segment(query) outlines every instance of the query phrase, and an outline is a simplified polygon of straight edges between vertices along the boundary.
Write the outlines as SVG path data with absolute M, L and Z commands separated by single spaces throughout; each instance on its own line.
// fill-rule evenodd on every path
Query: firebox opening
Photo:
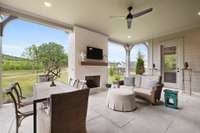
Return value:
M 86 83 L 88 87 L 89 88 L 93 88 L 100 87 L 100 76 L 99 75 L 97 76 L 87 76 L 85 77 Z

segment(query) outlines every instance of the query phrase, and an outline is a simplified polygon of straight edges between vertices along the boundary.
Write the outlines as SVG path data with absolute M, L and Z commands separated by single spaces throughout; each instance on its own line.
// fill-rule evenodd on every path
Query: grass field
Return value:
M 3 80 L 2 85 L 2 87 L 5 89 L 9 87 L 10 83 L 16 82 L 16 81 L 20 83 L 23 93 L 26 96 L 32 96 L 32 88 L 33 86 L 37 81 L 38 74 L 39 75 L 43 73 L 36 73 L 35 71 L 31 70 L 15 70 L 13 71 L 3 71 L 2 82 Z M 61 74 L 62 73 L 60 78 L 56 79 L 62 81 L 66 83 L 67 83 L 68 79 L 68 74 L 67 69 L 62 69 L 62 70 Z
M 115 81 L 116 81 L 115 77 L 116 79 L 116 75 L 110 76 L 109 74 L 108 79 L 108 83 L 112 84 L 114 80 Z M 124 76 L 122 75 L 118 75 L 121 81 L 122 80 L 124 79 Z
M 41 73 L 36 73 L 35 71 L 31 70 L 10 70 L 8 71 L 3 71 L 2 80 L 3 80 L 2 85 L 3 89 L 5 89 L 9 88 L 9 85 L 14 82 L 19 82 L 19 83 L 21 86 L 23 93 L 23 95 L 27 97 L 32 96 L 32 88 L 35 83 L 37 83 L 38 74 L 39 75 L 43 74 Z M 65 83 L 67 83 L 68 79 L 68 72 L 67 67 L 66 69 L 62 69 L 61 73 L 61 77 L 57 79 L 57 80 L 61 81 Z M 113 83 L 114 80 L 115 82 L 116 75 L 111 76 L 109 75 L 108 83 Z M 120 78 L 120 80 L 123 79 L 124 76 L 122 75 L 118 75 Z M 4 99 L 6 100 L 8 98 Z M 6 97 L 6 95 L 4 96 Z

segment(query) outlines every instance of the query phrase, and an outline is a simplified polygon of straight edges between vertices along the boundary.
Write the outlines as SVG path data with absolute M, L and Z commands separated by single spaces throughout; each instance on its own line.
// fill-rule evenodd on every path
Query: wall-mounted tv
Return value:
M 103 58 L 103 49 L 96 48 L 92 47 L 87 47 L 87 58 L 90 59 L 102 60 Z

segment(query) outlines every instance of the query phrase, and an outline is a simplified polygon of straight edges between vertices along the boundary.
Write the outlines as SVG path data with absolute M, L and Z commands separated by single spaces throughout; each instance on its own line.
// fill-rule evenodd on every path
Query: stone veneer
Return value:
M 95 47 L 98 48 L 103 49 L 103 53 L 106 57 L 108 54 L 108 37 L 102 34 L 91 31 L 87 29 L 76 26 L 75 25 L 73 32 L 70 36 L 70 42 L 71 40 L 69 47 L 69 77 L 75 78 L 76 79 L 85 80 L 85 76 L 93 76 L 100 75 L 101 79 L 100 80 L 100 87 L 104 87 L 102 86 L 107 83 L 108 79 L 108 67 L 106 66 L 91 66 L 81 65 L 81 56 L 80 56 L 82 52 L 86 53 L 87 46 Z M 103 60 L 106 62 L 107 62 L 107 58 Z

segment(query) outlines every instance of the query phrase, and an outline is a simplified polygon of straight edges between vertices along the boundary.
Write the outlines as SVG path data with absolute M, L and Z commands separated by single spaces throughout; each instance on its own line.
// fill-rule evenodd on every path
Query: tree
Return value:
M 111 77 L 112 76 L 116 74 L 116 68 L 117 70 L 116 66 L 117 67 L 115 63 L 111 64 L 110 65 L 109 73 Z
M 33 45 L 31 47 L 27 48 L 24 54 L 27 57 L 33 61 L 36 61 L 38 65 L 39 64 L 43 64 L 42 65 L 44 69 L 45 74 L 46 72 L 47 77 L 51 78 L 53 81 L 58 77 L 60 76 L 61 68 L 61 67 L 66 66 L 68 61 L 67 56 L 67 55 L 64 51 L 64 47 L 54 42 L 48 42 L 50 43 L 45 43 L 39 46 Z
M 48 67 L 52 65 L 56 65 L 60 67 L 64 66 L 65 65 L 67 64 L 63 64 L 67 62 L 66 55 L 64 51 L 64 47 L 60 45 L 53 42 L 48 42 L 50 43 L 45 43 L 39 46 L 38 49 L 38 57 L 39 63 L 40 61 L 43 65 L 46 72 L 48 68 Z M 65 59 L 66 61 L 64 61 Z
M 136 66 L 136 74 L 140 74 L 141 75 L 145 72 L 144 63 L 143 56 L 139 50 L 138 55 Z
M 28 58 L 28 59 L 32 61 L 32 69 L 35 70 L 36 68 L 37 65 L 38 67 L 38 48 L 34 43 L 33 45 L 25 49 L 24 54 L 23 52 L 23 56 Z

